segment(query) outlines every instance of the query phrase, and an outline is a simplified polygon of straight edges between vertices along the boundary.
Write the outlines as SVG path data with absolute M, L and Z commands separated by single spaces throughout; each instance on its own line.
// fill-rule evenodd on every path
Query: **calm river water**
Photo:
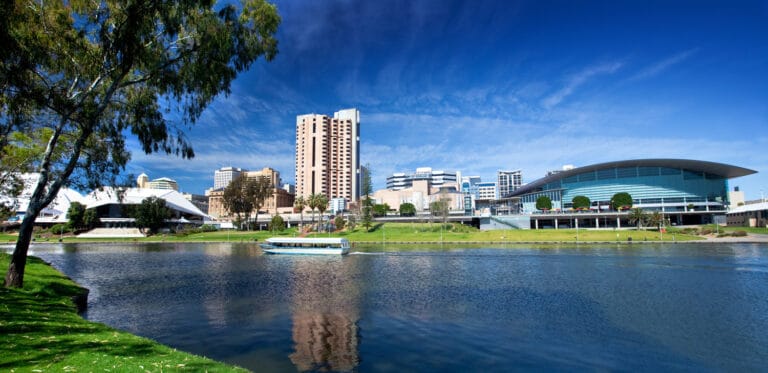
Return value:
M 180 349 L 262 372 L 297 370 L 383 372 L 419 371 L 626 370 L 759 371 L 768 365 L 768 246 L 764 244 L 690 244 L 536 248 L 431 250 L 357 253 L 342 257 L 264 255 L 254 244 L 87 244 L 36 246 L 33 252 L 91 290 L 87 317 Z

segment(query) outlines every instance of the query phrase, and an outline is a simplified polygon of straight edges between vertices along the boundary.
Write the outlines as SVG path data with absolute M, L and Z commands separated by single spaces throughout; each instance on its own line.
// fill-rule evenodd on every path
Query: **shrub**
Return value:
M 56 224 L 51 227 L 50 227 L 49 231 L 51 234 L 55 234 L 57 235 L 71 232 L 71 228 L 66 224 Z
M 580 196 L 575 196 L 572 200 L 573 209 L 578 210 L 589 210 L 590 206 L 591 206 L 591 202 L 589 198 L 585 196 L 579 195 Z
M 400 215 L 403 216 L 415 216 L 416 212 L 416 209 L 414 204 L 410 203 L 402 203 L 400 206 Z
M 610 202 L 613 209 L 617 211 L 626 210 L 630 209 L 633 205 L 633 201 L 631 195 L 625 192 L 620 192 L 613 195 Z
M 345 225 L 345 221 L 343 216 L 342 215 L 338 215 L 334 220 L 334 224 L 337 230 L 343 230 Z
M 737 237 L 743 237 L 747 236 L 747 232 L 742 230 L 738 230 L 740 231 L 736 231 L 732 232 L 732 236 Z
M 286 228 L 286 224 L 283 218 L 279 215 L 276 215 L 272 217 L 272 218 L 269 225 L 269 229 L 275 231 L 281 231 L 285 229 Z
M 547 211 L 552 209 L 552 203 L 551 199 L 547 196 L 539 196 L 536 201 L 536 207 L 538 210 Z

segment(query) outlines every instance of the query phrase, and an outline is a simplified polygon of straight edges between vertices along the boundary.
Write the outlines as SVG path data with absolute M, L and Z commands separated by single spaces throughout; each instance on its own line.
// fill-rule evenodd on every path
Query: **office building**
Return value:
M 344 198 L 349 201 L 356 201 L 360 199 L 361 191 L 360 146 L 360 116 L 357 108 L 337 111 L 333 117 L 316 114 L 298 115 L 296 122 L 296 157 L 295 162 L 296 192 L 297 196 L 308 197 L 312 194 L 323 194 L 330 200 L 337 198 Z
M 269 167 L 265 167 L 261 170 L 255 171 L 244 171 L 245 174 L 248 179 L 253 179 L 257 178 L 264 177 L 268 178 L 272 187 L 277 189 L 281 183 L 279 172 Z
M 522 186 L 522 174 L 521 170 L 507 171 L 501 170 L 497 172 L 497 179 L 498 195 L 500 198 L 504 198 Z
M 224 188 L 228 186 L 230 182 L 236 178 L 242 173 L 248 171 L 240 168 L 230 167 L 223 167 L 223 168 L 216 170 L 214 174 L 214 183 L 213 190 Z
M 497 186 L 495 182 L 482 182 L 476 185 L 478 190 L 477 199 L 482 200 L 494 200 L 498 199 Z
M 172 190 L 177 191 L 179 190 L 178 183 L 174 180 L 166 177 L 155 179 L 150 181 L 148 175 L 143 173 L 138 176 L 137 181 L 137 188 L 142 189 L 149 189 Z
M 434 170 L 429 167 L 419 167 L 413 174 L 401 173 L 395 173 L 387 178 L 387 189 L 392 190 L 400 190 L 412 187 L 414 181 L 422 180 L 426 180 L 429 188 L 433 187 L 452 186 L 459 190 L 460 173 L 440 170 Z

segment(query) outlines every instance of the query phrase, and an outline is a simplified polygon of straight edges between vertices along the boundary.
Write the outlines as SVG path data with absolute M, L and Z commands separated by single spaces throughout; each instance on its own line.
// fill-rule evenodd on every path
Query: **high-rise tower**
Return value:
M 296 179 L 296 195 L 305 198 L 312 194 L 323 194 L 330 200 L 334 198 L 344 198 L 349 201 L 357 201 L 360 197 L 361 177 L 359 156 L 360 152 L 360 113 L 355 108 L 337 111 L 332 118 L 325 115 L 314 114 L 298 115 L 296 123 L 296 161 L 295 165 Z

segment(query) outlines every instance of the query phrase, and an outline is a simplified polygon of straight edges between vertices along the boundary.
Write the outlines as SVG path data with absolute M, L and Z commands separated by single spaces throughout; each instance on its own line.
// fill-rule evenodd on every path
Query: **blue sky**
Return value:
M 726 163 L 757 170 L 758 174 L 731 180 L 731 186 L 740 186 L 750 200 L 768 191 L 768 1 L 502 1 L 403 0 L 357 1 L 285 0 L 276 2 L 283 21 L 278 34 L 280 53 L 273 62 L 260 61 L 236 80 L 228 97 L 220 96 L 188 133 L 197 154 L 193 160 L 140 153 L 137 147 L 127 171 L 136 175 L 145 171 L 151 178 L 170 177 L 178 181 L 183 192 L 201 193 L 213 185 L 214 170 L 225 165 L 257 170 L 267 166 L 279 170 L 284 181 L 294 183 L 295 116 L 310 113 L 332 114 L 339 109 L 355 107 L 361 111 L 361 162 L 371 165 L 375 190 L 384 187 L 386 176 L 424 166 L 481 176 L 484 181 L 494 181 L 497 169 L 521 169 L 526 183 L 542 177 L 547 170 L 634 158 L 687 158 Z

